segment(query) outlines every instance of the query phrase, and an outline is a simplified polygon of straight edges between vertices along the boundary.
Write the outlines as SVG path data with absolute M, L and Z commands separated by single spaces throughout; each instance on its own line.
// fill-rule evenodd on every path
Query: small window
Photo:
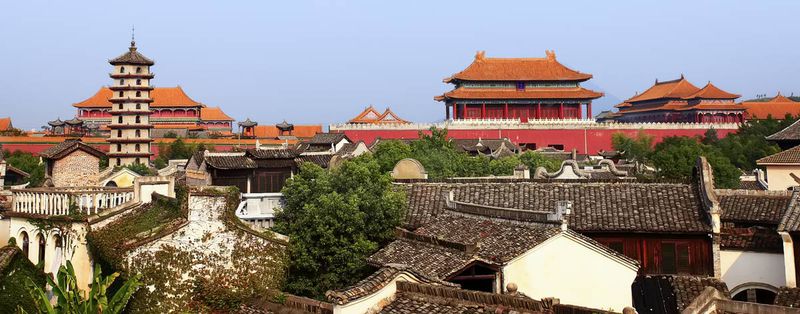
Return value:
M 125 83 L 124 79 L 120 79 L 119 83 L 120 85 L 124 85 Z
M 141 81 L 142 83 L 141 79 L 137 79 L 136 81 L 136 85 L 141 85 Z
M 119 116 L 118 118 L 118 122 L 119 124 L 123 123 L 123 119 L 122 116 Z
M 140 152 L 141 150 L 140 144 L 135 144 L 135 150 L 136 152 Z
M 562 144 L 552 144 L 547 146 L 558 150 L 564 150 L 564 145 Z
M 519 90 L 525 90 L 525 82 L 516 82 L 516 89 Z
M 121 165 L 121 160 L 120 158 L 116 158 L 116 165 L 119 166 Z
M 141 92 L 139 91 L 136 92 L 136 97 L 141 97 Z
M 136 109 L 141 109 L 141 104 L 137 103 L 136 105 Z
M 121 110 L 123 109 L 123 104 L 118 104 L 118 109 Z
M 122 137 L 122 130 L 117 130 L 117 137 Z
M 136 158 L 135 161 L 136 164 L 141 164 L 140 159 L 141 158 Z
M 122 91 L 121 91 L 117 94 L 119 94 L 119 97 L 123 97 L 124 96 L 124 92 Z
M 120 73 L 125 73 L 125 67 L 121 67 L 120 69 Z
M 140 116 L 136 116 L 135 118 L 135 122 L 137 123 L 141 123 L 141 121 Z
M 137 74 L 142 72 L 142 71 L 141 67 L 137 67 L 136 70 L 136 72 Z
M 138 137 L 136 138 L 141 137 L 141 133 L 140 130 L 135 130 L 135 136 Z
M 121 152 L 122 150 L 122 148 L 121 150 L 122 146 L 121 144 L 117 144 L 116 146 L 117 152 Z
M 624 255 L 624 246 L 622 241 L 611 241 L 607 243 L 608 247 L 620 253 L 623 253 Z

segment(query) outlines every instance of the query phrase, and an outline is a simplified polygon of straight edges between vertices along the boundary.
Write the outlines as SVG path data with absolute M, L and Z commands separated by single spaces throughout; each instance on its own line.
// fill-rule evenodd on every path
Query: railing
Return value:
M 134 188 L 75 187 L 73 188 L 43 188 L 21 189 L 12 190 L 12 211 L 21 213 L 58 216 L 76 213 L 88 215 L 96 214 L 105 209 L 116 207 L 134 199 Z
M 276 209 L 283 206 L 284 202 L 282 193 L 243 193 L 241 202 L 236 210 L 236 214 L 238 218 L 247 223 L 257 230 L 272 227 Z
M 682 123 L 648 122 L 622 123 L 618 122 L 597 122 L 592 119 L 531 119 L 526 122 L 522 122 L 518 119 L 457 119 L 434 123 L 410 123 L 402 124 L 398 123 L 388 124 L 329 124 L 330 131 L 365 130 L 426 130 L 432 127 L 454 129 L 482 129 L 494 127 L 505 129 L 550 129 L 554 128 L 565 129 L 618 129 L 622 130 L 635 129 L 703 129 L 713 128 L 718 129 L 739 129 L 740 123 Z

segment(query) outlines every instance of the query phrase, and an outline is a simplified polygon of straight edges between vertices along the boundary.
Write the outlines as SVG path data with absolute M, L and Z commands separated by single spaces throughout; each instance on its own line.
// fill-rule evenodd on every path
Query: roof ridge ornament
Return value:
M 551 61 L 555 61 L 556 60 L 556 56 L 554 50 L 545 50 L 546 54 L 547 60 Z
M 135 41 L 135 25 L 132 25 L 131 34 L 131 44 L 130 49 L 131 51 L 135 51 L 136 50 Z
M 477 50 L 475 57 L 475 61 L 481 61 L 485 60 L 485 51 L 483 50 L 479 50 L 478 52 Z

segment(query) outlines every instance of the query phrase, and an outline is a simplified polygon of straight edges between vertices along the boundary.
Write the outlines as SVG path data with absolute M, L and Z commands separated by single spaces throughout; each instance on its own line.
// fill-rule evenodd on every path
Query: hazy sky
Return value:
M 444 105 L 432 99 L 451 87 L 440 80 L 468 66 L 477 50 L 485 50 L 488 57 L 543 57 L 546 49 L 555 50 L 558 60 L 571 68 L 595 75 L 587 86 L 607 93 L 595 103 L 595 113 L 652 85 L 654 79 L 675 79 L 682 73 L 698 87 L 710 80 L 727 91 L 742 94 L 745 99 L 764 93 L 800 94 L 800 1 L 392 1 L 25 1 L 0 2 L 0 116 L 11 116 L 16 127 L 36 128 L 55 118 L 69 119 L 76 114 L 71 104 L 85 99 L 110 82 L 108 60 L 126 51 L 134 23 L 139 51 L 156 61 L 154 86 L 182 86 L 192 98 L 210 106 L 220 106 L 232 117 L 243 120 L 247 117 L 269 125 L 285 119 L 294 123 L 332 123 L 346 121 L 371 103 L 381 110 L 388 105 L 404 119 L 425 122 L 444 119 Z

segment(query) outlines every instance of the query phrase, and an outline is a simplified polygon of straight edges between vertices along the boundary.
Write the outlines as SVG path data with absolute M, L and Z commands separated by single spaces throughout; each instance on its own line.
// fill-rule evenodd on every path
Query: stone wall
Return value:
M 76 150 L 63 158 L 55 161 L 53 167 L 51 179 L 55 187 L 67 187 L 90 186 L 96 186 L 99 182 L 99 158 L 81 150 Z

